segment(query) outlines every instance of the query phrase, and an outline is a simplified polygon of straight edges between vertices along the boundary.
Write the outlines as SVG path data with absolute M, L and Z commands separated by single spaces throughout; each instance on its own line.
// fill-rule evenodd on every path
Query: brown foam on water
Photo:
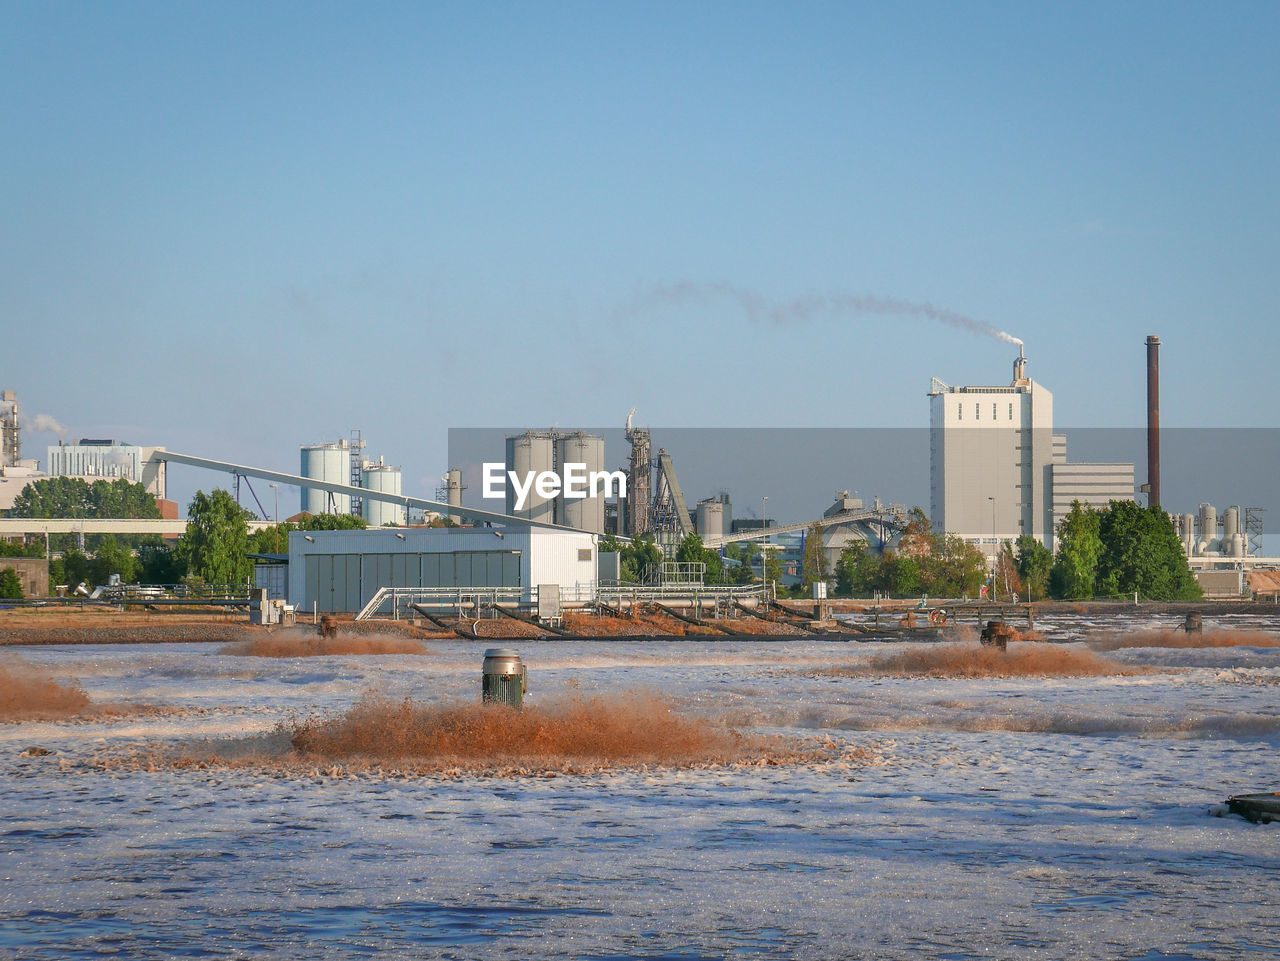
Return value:
M 1025 642 L 1010 645 L 1007 652 L 993 646 L 956 643 L 923 646 L 900 652 L 873 657 L 867 665 L 831 668 L 818 673 L 840 676 L 913 676 L 959 678 L 1006 677 L 1073 677 L 1148 674 L 1147 669 L 1125 665 L 1089 651 L 1047 643 Z
M 1187 633 L 1181 630 L 1145 631 L 1120 635 L 1101 635 L 1088 638 L 1086 642 L 1091 649 L 1102 651 L 1111 651 L 1124 648 L 1193 648 L 1254 647 L 1280 647 L 1280 636 L 1254 631 L 1234 631 L 1226 630 Z
M 71 717 L 85 713 L 90 706 L 90 697 L 75 680 L 57 680 L 49 673 L 16 657 L 9 657 L 0 662 L 0 721 L 47 720 Z
M 729 760 L 741 755 L 745 746 L 743 736 L 699 718 L 683 717 L 672 710 L 669 703 L 651 695 L 627 694 L 615 699 L 574 696 L 517 711 L 502 705 L 464 704 L 430 705 L 407 699 L 395 700 L 371 692 L 343 715 L 307 718 L 291 726 L 291 744 L 301 757 L 317 760 L 427 761 L 447 766 L 491 765 L 495 762 L 516 762 L 534 767 L 558 766 L 566 761 L 678 764 L 698 760 Z
M 89 767 L 132 770 L 236 768 L 270 771 L 284 777 L 375 778 L 433 775 L 538 776 L 591 773 L 611 770 L 694 769 L 802 764 L 852 768 L 883 762 L 878 749 L 859 747 L 824 736 L 804 739 L 742 734 L 708 718 L 682 716 L 663 698 L 641 693 L 627 693 L 614 697 L 567 696 L 518 711 L 505 706 L 474 703 L 430 704 L 369 693 L 347 711 L 285 722 L 268 735 L 211 741 L 176 748 L 155 746 L 115 756 L 110 751 L 87 762 Z
M 405 637 L 344 635 L 325 637 L 297 632 L 281 632 L 225 645 L 218 650 L 218 654 L 272 658 L 286 658 L 340 655 L 380 655 L 403 654 L 424 655 L 433 653 L 418 641 Z

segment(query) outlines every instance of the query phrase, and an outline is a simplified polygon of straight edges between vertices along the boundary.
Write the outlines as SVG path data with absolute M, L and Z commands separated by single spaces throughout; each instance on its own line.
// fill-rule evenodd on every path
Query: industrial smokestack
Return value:
M 1147 440 L 1149 505 L 1160 506 L 1160 444 L 1159 421 L 1159 338 L 1153 334 L 1146 337 L 1147 359 Z

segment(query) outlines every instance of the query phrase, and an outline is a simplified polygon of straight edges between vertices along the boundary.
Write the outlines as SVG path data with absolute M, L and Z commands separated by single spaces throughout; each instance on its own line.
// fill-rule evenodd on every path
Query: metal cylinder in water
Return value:
M 503 703 L 518 710 L 522 708 L 523 695 L 527 690 L 527 670 L 518 653 L 514 650 L 502 648 L 486 649 L 483 665 L 482 686 L 482 700 L 487 703 Z

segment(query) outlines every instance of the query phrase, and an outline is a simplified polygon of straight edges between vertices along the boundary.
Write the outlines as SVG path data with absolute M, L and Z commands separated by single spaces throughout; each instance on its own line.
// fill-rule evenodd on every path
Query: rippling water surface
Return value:
M 601 694 L 644 686 L 669 693 L 683 711 L 724 716 L 749 729 L 876 747 L 879 763 L 505 778 L 357 778 L 236 770 L 95 771 L 75 763 L 107 747 L 253 735 L 289 716 L 344 708 L 370 688 L 442 702 L 477 697 L 483 644 L 430 642 L 434 655 L 274 660 L 221 656 L 212 645 L 28 648 L 21 657 L 81 683 L 95 700 L 164 703 L 181 711 L 89 721 L 0 723 L 0 956 L 32 959 L 120 957 L 793 958 L 1265 958 L 1280 952 L 1275 866 L 1280 855 L 1280 828 L 1208 813 L 1231 793 L 1280 789 L 1280 648 L 1124 649 L 1107 655 L 1128 665 L 1169 669 L 1141 675 L 1060 679 L 942 679 L 831 676 L 822 669 L 860 663 L 893 647 L 812 640 L 728 642 L 520 642 L 531 676 L 530 700 L 553 697 L 572 683 Z M 1118 625 L 1064 614 L 1036 625 L 1052 638 L 1069 640 Z M 1251 618 L 1228 626 L 1276 632 L 1280 622 Z M 1135 616 L 1119 627 L 1154 626 Z M 53 754 L 22 757 L 33 746 Z

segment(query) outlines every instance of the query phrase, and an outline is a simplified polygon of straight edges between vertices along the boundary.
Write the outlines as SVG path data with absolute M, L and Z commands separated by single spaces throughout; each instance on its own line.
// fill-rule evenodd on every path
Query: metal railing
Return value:
M 660 586 L 617 584 L 604 584 L 596 591 L 596 601 L 602 605 L 615 606 L 624 601 L 631 603 L 644 602 L 665 603 L 672 600 L 701 599 L 711 602 L 718 600 L 725 601 L 767 600 L 772 594 L 766 585 L 741 586 L 686 585 L 672 584 Z
M 510 609 L 533 611 L 537 609 L 538 591 L 536 587 L 381 587 L 355 616 L 355 620 L 366 620 L 381 617 L 397 620 L 412 608 L 421 607 L 437 612 L 460 617 L 499 607 Z M 560 586 L 559 593 L 561 606 L 580 606 L 593 602 L 596 596 L 595 583 Z

